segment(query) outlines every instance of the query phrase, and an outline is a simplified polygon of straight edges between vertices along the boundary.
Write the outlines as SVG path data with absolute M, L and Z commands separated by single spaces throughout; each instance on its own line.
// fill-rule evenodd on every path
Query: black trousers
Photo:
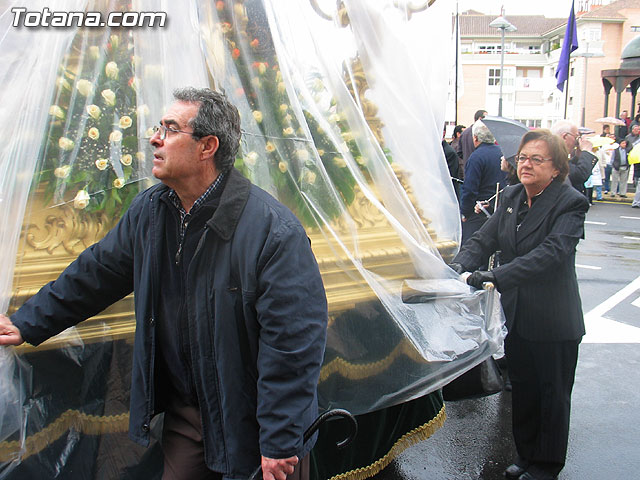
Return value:
M 567 449 L 570 417 L 571 396 L 575 375 L 580 340 L 553 342 L 537 342 L 526 340 L 513 333 L 509 333 L 505 340 L 505 348 L 509 374 L 512 384 L 512 412 L 513 434 L 518 455 L 531 464 L 539 465 L 543 470 L 555 475 L 564 467 Z

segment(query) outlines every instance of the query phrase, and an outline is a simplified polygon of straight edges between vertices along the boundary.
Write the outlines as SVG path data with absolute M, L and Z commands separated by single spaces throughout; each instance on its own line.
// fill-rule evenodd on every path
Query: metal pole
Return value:
M 458 95 L 459 57 L 459 20 L 458 3 L 456 0 L 456 21 L 455 28 L 456 32 L 455 34 L 456 48 L 455 71 L 455 87 L 454 91 L 455 119 L 455 125 L 458 125 Z
M 586 104 L 587 82 L 588 60 L 588 56 L 585 56 L 584 79 L 583 95 L 582 104 L 582 118 L 581 125 L 583 126 L 585 125 L 586 111 Z M 588 44 L 587 47 L 587 52 L 586 52 L 588 55 Z
M 502 110 L 503 100 L 502 96 L 503 90 L 503 81 L 504 59 L 504 55 L 505 33 L 505 27 L 501 27 L 501 61 L 500 76 L 499 95 L 498 116 L 502 116 Z

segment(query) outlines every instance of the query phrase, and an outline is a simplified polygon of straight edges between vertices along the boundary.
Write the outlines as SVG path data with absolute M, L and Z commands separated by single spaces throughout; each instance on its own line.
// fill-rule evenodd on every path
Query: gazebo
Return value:
M 609 96 L 610 90 L 614 87 L 617 95 L 616 98 L 615 117 L 619 117 L 620 111 L 621 93 L 630 85 L 632 95 L 631 106 L 629 111 L 633 114 L 636 101 L 637 92 L 640 85 L 640 35 L 628 43 L 622 52 L 620 68 L 600 71 L 605 92 L 604 117 L 608 116 Z

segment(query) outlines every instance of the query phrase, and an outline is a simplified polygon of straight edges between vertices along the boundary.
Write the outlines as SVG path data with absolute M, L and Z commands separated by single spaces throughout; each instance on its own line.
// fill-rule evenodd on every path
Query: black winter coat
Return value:
M 260 455 L 275 458 L 304 457 L 314 443 L 302 444 L 303 432 L 317 416 L 317 385 L 324 352 L 328 314 L 326 299 L 318 267 L 303 227 L 288 209 L 250 182 L 235 169 L 230 172 L 217 209 L 208 222 L 188 269 L 186 285 L 191 366 L 202 419 L 206 463 L 210 469 L 224 473 L 226 479 L 247 478 L 260 461 Z M 35 345 L 95 314 L 131 292 L 135 292 L 136 325 L 130 406 L 130 437 L 140 444 L 149 445 L 149 423 L 161 403 L 155 396 L 156 321 L 162 287 L 158 272 L 167 204 L 158 200 L 169 189 L 160 183 L 138 195 L 119 223 L 101 241 L 85 250 L 61 275 L 23 305 L 11 318 L 27 342 Z

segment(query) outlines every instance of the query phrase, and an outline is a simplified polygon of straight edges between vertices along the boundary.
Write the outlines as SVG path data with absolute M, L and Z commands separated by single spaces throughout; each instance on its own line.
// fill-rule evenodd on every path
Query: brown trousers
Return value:
M 208 469 L 205 463 L 200 414 L 197 407 L 185 403 L 175 397 L 170 403 L 165 413 L 163 431 L 161 444 L 164 456 L 164 471 L 162 480 L 222 480 L 222 474 Z M 294 473 L 288 476 L 286 480 L 309 480 L 309 456 L 307 455 L 296 467 Z

